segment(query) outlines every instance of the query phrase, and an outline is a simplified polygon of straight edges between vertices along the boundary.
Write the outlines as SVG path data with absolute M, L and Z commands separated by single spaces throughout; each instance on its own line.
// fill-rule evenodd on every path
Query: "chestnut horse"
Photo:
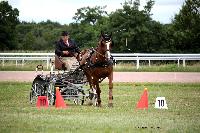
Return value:
M 104 34 L 101 32 L 100 38 L 98 42 L 97 47 L 94 49 L 89 49 L 82 51 L 82 60 L 80 64 L 84 64 L 83 69 L 88 80 L 90 87 L 91 90 L 95 89 L 94 90 L 96 91 L 97 99 L 97 103 L 94 103 L 98 106 L 101 107 L 101 95 L 100 97 L 101 90 L 99 84 L 101 81 L 107 77 L 108 77 L 109 81 L 109 99 L 108 106 L 111 107 L 113 106 L 112 99 L 113 101 L 113 96 L 112 92 L 113 86 L 113 59 L 112 59 L 110 51 L 112 47 L 114 44 L 112 40 L 112 32 L 110 35 L 106 34 Z

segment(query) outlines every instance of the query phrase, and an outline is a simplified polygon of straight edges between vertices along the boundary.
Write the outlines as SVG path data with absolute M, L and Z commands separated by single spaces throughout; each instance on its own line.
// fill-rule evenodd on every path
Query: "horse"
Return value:
M 97 101 L 96 106 L 101 107 L 101 95 L 100 97 L 101 90 L 99 84 L 99 83 L 107 77 L 108 77 L 109 81 L 109 100 L 108 105 L 109 107 L 113 107 L 113 95 L 112 91 L 113 87 L 113 60 L 110 51 L 114 44 L 112 38 L 112 33 L 110 34 L 104 34 L 102 31 L 96 48 L 88 49 L 82 51 L 82 60 L 80 64 L 84 65 L 83 66 L 83 69 L 84 71 L 90 86 L 90 89 L 96 91 L 97 99 Z

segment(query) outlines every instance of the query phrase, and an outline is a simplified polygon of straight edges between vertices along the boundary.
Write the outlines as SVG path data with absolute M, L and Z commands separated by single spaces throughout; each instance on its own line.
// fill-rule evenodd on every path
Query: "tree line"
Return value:
M 106 6 L 85 7 L 78 9 L 73 18 L 74 22 L 67 25 L 62 25 L 57 22 L 53 22 L 49 20 L 37 23 L 33 22 L 20 22 L 18 18 L 19 13 L 18 9 L 14 8 L 5 1 L 0 2 L 0 51 L 11 50 L 36 50 L 53 51 L 55 47 L 55 43 L 60 37 L 61 31 L 66 30 L 70 32 L 71 38 L 75 40 L 78 45 L 81 49 L 87 48 L 96 47 L 101 31 L 112 34 L 115 45 L 113 48 L 113 52 L 129 52 L 152 53 L 198 53 L 200 49 L 200 1 L 188 0 L 185 1 L 180 10 L 175 16 L 170 24 L 163 24 L 152 19 L 151 10 L 155 2 L 154 0 L 148 0 L 143 10 L 139 10 L 140 0 L 130 0 L 121 4 L 122 8 L 108 14 L 105 10 Z

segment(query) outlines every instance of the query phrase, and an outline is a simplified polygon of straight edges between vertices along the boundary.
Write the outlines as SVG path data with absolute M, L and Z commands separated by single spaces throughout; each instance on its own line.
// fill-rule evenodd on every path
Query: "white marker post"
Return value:
M 167 104 L 165 98 L 166 97 L 157 97 L 156 100 L 155 104 L 155 108 L 160 109 L 168 109 Z

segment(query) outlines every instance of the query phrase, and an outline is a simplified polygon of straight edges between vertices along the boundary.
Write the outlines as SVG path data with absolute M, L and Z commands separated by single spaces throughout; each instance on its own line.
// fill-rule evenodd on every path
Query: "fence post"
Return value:
M 139 69 L 139 58 L 137 58 L 137 63 L 136 66 L 137 64 L 137 69 Z
M 22 66 L 24 66 L 24 57 L 22 60 Z
M 48 70 L 49 63 L 49 59 L 47 57 L 47 68 Z
M 4 59 L 3 57 L 2 64 L 4 67 Z
M 185 67 L 185 59 L 183 59 L 183 67 Z
M 179 68 L 180 60 L 179 58 L 177 63 L 178 65 Z
M 151 65 L 151 61 L 149 59 L 149 68 Z

